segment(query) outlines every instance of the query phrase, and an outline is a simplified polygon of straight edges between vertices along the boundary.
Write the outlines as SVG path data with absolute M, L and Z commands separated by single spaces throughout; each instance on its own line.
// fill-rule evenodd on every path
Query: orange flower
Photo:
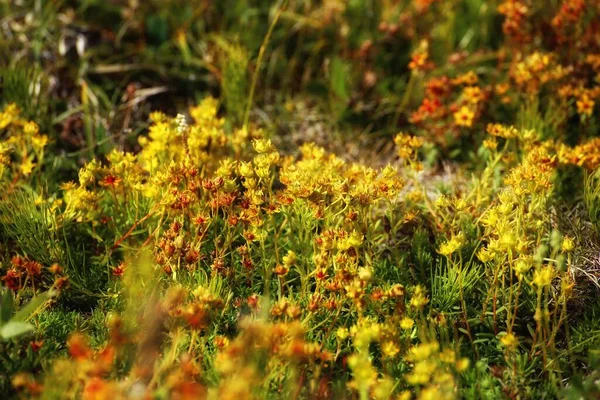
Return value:
M 34 352 L 38 352 L 41 348 L 43 345 L 44 341 L 40 340 L 41 341 L 30 341 L 30 346 Z
M 103 400 L 111 398 L 115 396 L 114 390 L 109 383 L 104 380 L 97 377 L 93 377 L 86 384 L 83 391 L 82 396 L 82 400 Z
M 87 359 L 91 356 L 91 350 L 88 346 L 86 338 L 82 334 L 77 333 L 72 335 L 67 342 L 69 353 L 74 360 L 79 361 Z
M 18 271 L 15 269 L 11 269 L 7 271 L 6 275 L 1 278 L 1 279 L 4 283 L 5 286 L 14 291 L 20 290 L 21 286 L 21 279 L 22 273 Z
M 125 267 L 124 263 L 122 263 L 112 269 L 112 275 L 116 277 L 122 277 L 125 271 Z

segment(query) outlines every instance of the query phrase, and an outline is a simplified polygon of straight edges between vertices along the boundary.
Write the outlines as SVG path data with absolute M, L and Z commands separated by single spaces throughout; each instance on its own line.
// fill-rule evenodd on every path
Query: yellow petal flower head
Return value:
M 470 108 L 466 106 L 462 106 L 459 110 L 454 113 L 454 118 L 456 126 L 470 127 L 472 126 L 475 114 Z
M 457 251 L 464 245 L 465 241 L 464 235 L 462 232 L 457 235 L 452 237 L 452 239 L 446 242 L 440 246 L 438 252 L 443 255 L 448 256 Z
M 539 269 L 534 273 L 533 282 L 536 286 L 541 287 L 546 287 L 550 285 L 554 276 L 554 269 L 550 266 L 547 265 Z

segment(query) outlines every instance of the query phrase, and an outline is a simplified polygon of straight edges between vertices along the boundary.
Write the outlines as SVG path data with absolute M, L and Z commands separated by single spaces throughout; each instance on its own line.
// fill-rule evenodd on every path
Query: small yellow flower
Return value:
M 518 345 L 518 341 L 516 337 L 513 333 L 510 332 L 500 338 L 500 342 L 502 345 L 508 349 L 513 349 Z
M 479 87 L 475 86 L 469 86 L 464 89 L 463 93 L 468 102 L 473 103 L 471 104 L 476 104 L 483 100 L 483 93 Z
M 436 199 L 435 204 L 435 205 L 437 208 L 441 208 L 448 207 L 451 203 L 450 199 L 446 196 L 445 195 L 441 195 Z
M 348 338 L 349 334 L 349 333 L 348 329 L 344 327 L 341 327 L 337 329 L 336 334 L 337 338 L 342 341 Z
M 361 267 L 358 272 L 358 276 L 361 281 L 367 282 L 371 280 L 373 273 L 373 272 L 372 268 L 368 267 Z
M 250 178 L 254 176 L 254 171 L 252 167 L 252 163 L 248 162 L 241 162 L 239 166 L 239 172 L 242 177 L 246 178 Z
M 421 285 L 417 285 L 414 291 L 410 301 L 410 304 L 414 309 L 421 310 L 429 303 L 429 299 L 427 298 L 425 294 L 425 290 Z
M 575 246 L 574 240 L 570 237 L 565 237 L 563 240 L 562 245 L 561 247 L 564 252 L 570 252 L 574 250 Z
M 417 362 L 414 367 L 412 372 L 406 376 L 406 381 L 411 385 L 423 385 L 429 382 L 432 376 L 436 369 L 436 364 L 432 361 L 426 360 Z
M 587 94 L 583 94 L 580 98 L 580 99 L 576 101 L 577 110 L 580 115 L 590 116 L 592 115 L 595 103 Z
M 270 139 L 257 139 L 252 142 L 255 151 L 260 154 L 262 154 L 270 152 L 274 150 L 274 148 L 272 144 Z
M 495 253 L 486 248 L 481 248 L 477 253 L 477 257 L 480 261 L 484 263 L 493 260 L 495 256 Z
M 47 144 L 48 142 L 48 136 L 46 135 L 36 135 L 31 138 L 32 145 L 35 150 L 38 151 L 42 150 Z
M 549 266 L 545 266 L 534 272 L 533 283 L 540 287 L 545 287 L 550 285 L 552 280 L 554 276 L 554 272 L 553 268 Z
M 363 241 L 363 235 L 357 232 L 358 231 L 353 231 L 349 236 L 342 240 L 338 243 L 338 249 L 344 251 L 361 245 Z
M 493 136 L 508 139 L 516 138 L 519 132 L 515 127 L 511 126 L 507 126 L 497 123 L 492 124 L 487 124 L 487 133 Z
M 456 125 L 461 126 L 467 127 L 471 127 L 473 122 L 473 120 L 475 115 L 473 111 L 471 110 L 466 106 L 462 106 L 458 111 L 454 113 L 454 117 Z
M 491 150 L 496 150 L 498 145 L 498 143 L 496 139 L 495 138 L 491 138 L 489 139 L 485 139 L 483 142 L 483 146 L 488 149 Z
M 398 346 L 393 342 L 391 341 L 387 341 L 381 345 L 381 349 L 383 354 L 386 358 L 392 358 L 394 357 L 398 354 L 400 350 Z
M 463 233 L 459 233 L 459 234 L 455 236 L 450 240 L 441 245 L 438 252 L 443 255 L 448 256 L 457 251 L 462 247 L 465 241 Z
M 468 358 L 462 358 L 456 362 L 455 367 L 458 372 L 464 372 L 469 366 L 470 362 Z
M 39 127 L 36 123 L 32 121 L 29 121 L 25 123 L 23 127 L 23 131 L 27 136 L 31 136 L 36 135 L 39 131 Z
M 21 172 L 26 176 L 30 175 L 35 165 L 32 160 L 31 157 L 25 157 L 22 161 L 20 168 Z
M 160 123 L 166 121 L 166 119 L 167 119 L 165 114 L 159 111 L 154 111 L 149 114 L 149 119 L 154 123 Z
M 401 321 L 400 323 L 400 327 L 405 330 L 411 330 L 414 325 L 414 320 L 408 317 L 404 317 Z
M 432 355 L 438 352 L 439 348 L 439 343 L 435 342 L 430 342 L 428 343 L 422 343 L 418 345 L 412 347 L 409 351 L 406 357 L 407 361 L 416 362 L 429 359 Z
M 518 277 L 521 278 L 523 274 L 530 270 L 533 265 L 533 260 L 526 258 L 519 258 L 515 263 L 514 268 L 513 268 Z
M 452 349 L 446 348 L 439 355 L 440 362 L 441 361 L 445 363 L 450 364 L 455 363 L 456 359 L 456 354 Z
M 504 232 L 500 238 L 500 244 L 506 249 L 513 249 L 517 242 L 517 238 L 510 232 Z
M 295 252 L 291 250 L 282 258 L 284 265 L 285 265 L 289 267 L 295 264 L 297 260 L 297 256 Z
M 398 395 L 397 400 L 411 400 L 412 398 L 412 392 L 409 390 L 405 390 Z

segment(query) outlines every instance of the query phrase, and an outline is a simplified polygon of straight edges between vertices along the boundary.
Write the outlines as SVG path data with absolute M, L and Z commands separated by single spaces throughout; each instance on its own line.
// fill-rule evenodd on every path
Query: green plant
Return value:
M 0 338 L 6 341 L 15 339 L 22 335 L 34 330 L 34 326 L 26 321 L 41 310 L 40 309 L 57 293 L 51 291 L 47 291 L 36 296 L 18 310 L 16 311 L 13 294 L 10 289 L 4 288 L 0 293 Z

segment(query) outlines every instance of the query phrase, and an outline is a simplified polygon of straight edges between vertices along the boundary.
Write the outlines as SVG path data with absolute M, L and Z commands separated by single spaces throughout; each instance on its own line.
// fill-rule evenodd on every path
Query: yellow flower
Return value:
M 416 363 L 411 373 L 407 375 L 406 380 L 410 385 L 423 385 L 429 382 L 432 375 L 435 371 L 437 366 L 433 361 L 427 360 L 423 360 Z
M 387 377 L 378 380 L 376 385 L 372 391 L 372 398 L 377 400 L 382 399 L 390 399 L 396 385 L 394 380 Z
M 401 158 L 408 159 L 417 154 L 417 149 L 423 146 L 423 139 L 419 137 L 409 135 L 400 133 L 394 137 L 394 142 L 398 149 L 398 154 Z
M 563 251 L 568 252 L 570 252 L 574 250 L 575 246 L 574 240 L 570 237 L 565 237 L 563 240 L 562 245 L 561 247 Z
M 420 393 L 418 397 L 419 400 L 437 400 L 441 399 L 445 397 L 443 392 L 438 387 L 434 386 L 429 386 L 431 387 L 424 388 Z
M 401 321 L 400 323 L 400 327 L 405 330 L 410 330 L 414 325 L 414 320 L 408 317 L 404 317 Z
M 16 120 L 20 112 L 20 110 L 15 103 L 9 103 L 5 108 L 3 112 L 0 112 L 0 129 L 3 129 L 9 125 Z
M 425 294 L 425 290 L 421 285 L 417 285 L 415 289 L 411 298 L 410 305 L 414 308 L 418 310 L 422 310 L 429 302 L 429 300 L 426 296 Z
M 435 204 L 435 205 L 437 208 L 441 208 L 448 207 L 451 203 L 450 199 L 446 196 L 445 195 L 441 195 L 436 199 Z
M 583 115 L 588 116 L 588 117 L 592 115 L 595 103 L 587 94 L 583 94 L 576 102 L 577 109 L 579 114 Z
M 39 131 L 39 127 L 36 123 L 32 121 L 27 121 L 23 126 L 23 131 L 27 136 L 31 136 L 36 135 Z
M 468 358 L 462 358 L 456 362 L 455 367 L 458 372 L 462 372 L 466 370 L 469 366 L 470 362 Z
M 470 86 L 465 88 L 463 92 L 463 93 L 468 102 L 475 104 L 479 103 L 483 98 L 483 94 L 480 88 L 476 86 Z
M 550 266 L 545 266 L 535 271 L 533 279 L 534 284 L 540 287 L 545 287 L 550 285 L 552 280 L 554 276 L 554 269 Z
M 283 259 L 283 264 L 288 267 L 289 267 L 295 264 L 297 259 L 297 256 L 295 252 L 291 250 L 289 251 L 288 251 L 287 255 L 283 256 L 282 261 Z
M 351 248 L 356 247 L 361 245 L 363 241 L 363 235 L 357 232 L 358 231 L 353 231 L 349 236 L 342 240 L 338 243 L 338 249 L 343 251 L 348 250 Z
M 454 117 L 456 125 L 461 126 L 467 127 L 471 127 L 473 122 L 473 120 L 475 115 L 473 111 L 471 110 L 466 106 L 462 106 L 458 111 L 454 113 Z
M 248 162 L 241 162 L 239 166 L 239 172 L 242 177 L 247 178 L 254 176 L 254 171 L 252 167 L 252 163 Z
M 406 357 L 407 361 L 416 362 L 420 361 L 425 360 L 431 357 L 431 355 L 437 353 L 439 349 L 439 344 L 436 342 L 431 342 L 427 343 L 422 343 L 418 345 L 412 347 L 409 351 Z
M 521 278 L 523 274 L 530 270 L 533 265 L 533 260 L 528 258 L 521 258 L 516 261 L 514 266 L 514 270 L 518 277 Z
M 483 142 L 483 146 L 488 149 L 491 150 L 496 150 L 498 145 L 498 143 L 496 139 L 495 138 L 491 138 L 489 139 L 485 139 Z
M 256 169 L 256 175 L 260 178 L 264 180 L 266 180 L 270 175 L 270 169 L 267 167 L 260 167 Z
M 441 245 L 437 252 L 443 255 L 448 256 L 460 249 L 463 245 L 465 241 L 463 233 L 461 232 L 450 240 Z
M 441 361 L 445 363 L 449 364 L 453 364 L 456 360 L 456 355 L 454 351 L 452 349 L 446 348 L 439 355 L 440 362 Z
M 393 342 L 391 341 L 387 341 L 381 345 L 381 349 L 384 356 L 388 358 L 392 358 L 394 357 L 398 354 L 400 350 L 398 346 Z
M 349 334 L 349 333 L 348 329 L 344 327 L 341 327 L 337 329 L 336 334 L 337 338 L 342 341 L 348 338 Z
M 504 232 L 500 238 L 500 244 L 506 249 L 513 249 L 517 242 L 517 238 L 510 232 Z
M 493 136 L 500 137 L 507 139 L 515 138 L 518 136 L 518 132 L 516 128 L 512 126 L 507 126 L 497 123 L 492 124 L 487 124 L 487 133 Z
M 9 165 L 10 163 L 10 154 L 12 150 L 6 143 L 0 142 L 0 165 Z
M 505 347 L 508 349 L 513 349 L 518 345 L 518 341 L 516 337 L 513 333 L 510 332 L 500 338 L 500 343 Z
M 47 145 L 48 141 L 48 136 L 46 135 L 36 135 L 31 138 L 31 140 L 33 148 L 37 151 L 40 151 Z
M 367 282 L 371 280 L 373 273 L 373 272 L 372 268 L 368 267 L 361 267 L 358 272 L 358 276 L 361 281 Z
M 274 148 L 270 140 L 271 139 L 257 139 L 252 142 L 255 151 L 260 154 L 262 154 L 270 152 L 274 150 Z
M 0 129 L 3 129 L 7 127 L 12 121 L 12 119 L 10 115 L 5 112 L 1 112 L 0 115 Z
M 495 256 L 495 253 L 486 248 L 481 248 L 477 253 L 477 257 L 480 261 L 484 263 L 493 260 Z
M 410 390 L 406 390 L 402 392 L 397 396 L 396 400 L 411 400 L 412 398 L 412 393 Z
M 154 111 L 149 114 L 149 119 L 154 123 L 156 123 L 165 122 L 166 120 L 167 119 L 165 114 L 159 111 Z
M 22 161 L 20 168 L 21 172 L 26 176 L 30 175 L 35 165 L 32 160 L 31 157 L 25 157 Z
M 377 371 L 373 367 L 367 355 L 363 353 L 353 354 L 348 357 L 348 364 L 352 370 L 353 378 L 352 385 L 360 391 L 367 390 L 375 384 L 377 380 Z

